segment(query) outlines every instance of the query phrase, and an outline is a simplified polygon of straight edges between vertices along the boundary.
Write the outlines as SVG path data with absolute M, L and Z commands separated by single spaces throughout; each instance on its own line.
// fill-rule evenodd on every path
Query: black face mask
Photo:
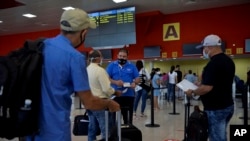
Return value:
M 122 65 L 126 64 L 127 60 L 123 59 L 118 59 L 118 63 L 121 65 Z
M 81 42 L 73 48 L 78 48 L 79 47 L 83 44 L 85 40 L 85 35 L 82 40 L 82 33 L 85 31 L 82 31 L 81 34 L 80 39 L 81 37 Z

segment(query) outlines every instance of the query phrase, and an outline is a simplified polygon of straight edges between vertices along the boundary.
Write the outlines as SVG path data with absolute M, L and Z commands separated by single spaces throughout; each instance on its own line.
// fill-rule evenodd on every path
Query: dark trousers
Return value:
M 124 124 L 129 124 L 127 123 L 132 124 L 133 122 L 133 111 L 134 97 L 126 96 L 122 96 L 120 97 L 116 97 L 114 100 L 118 103 L 120 104 L 122 117 L 123 117 Z

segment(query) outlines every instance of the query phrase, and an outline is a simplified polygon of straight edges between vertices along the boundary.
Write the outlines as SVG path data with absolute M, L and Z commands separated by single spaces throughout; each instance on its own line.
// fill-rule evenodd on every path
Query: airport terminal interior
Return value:
M 154 120 L 152 120 L 151 109 L 151 103 L 149 98 L 147 101 L 145 113 L 148 117 L 142 117 L 138 116 L 133 118 L 133 124 L 140 129 L 142 133 L 142 137 L 143 141 L 183 141 L 184 137 L 185 114 L 186 101 L 182 100 L 176 99 L 176 105 L 174 109 L 173 104 L 168 104 L 164 99 L 163 93 L 159 98 L 159 105 L 161 109 L 153 112 Z M 228 139 L 229 137 L 229 129 L 230 125 L 242 125 L 244 124 L 242 100 L 238 92 L 234 100 L 235 104 L 235 111 L 228 128 Z M 71 116 L 72 124 L 72 129 L 73 127 L 74 117 L 77 115 L 82 115 L 85 111 L 84 106 L 80 105 L 78 97 L 72 96 L 72 112 Z M 197 105 L 202 109 L 202 104 L 200 100 L 194 100 L 194 99 L 190 101 L 190 113 L 194 111 L 194 106 Z M 72 141 L 87 141 L 87 136 L 74 136 L 72 133 Z M 137 111 L 139 116 L 140 108 L 140 102 Z M 18 139 L 14 139 L 10 141 L 18 141 Z M 97 136 L 97 140 L 101 138 L 100 136 Z M 147 127 L 146 125 L 149 125 L 153 127 Z M 3 141 L 8 141 L 6 140 L 0 140 Z M 250 115 L 248 115 L 249 120 Z M 247 121 L 250 122 L 250 120 Z
M 125 48 L 129 50 L 128 60 L 134 63 L 139 59 L 143 60 L 146 69 L 150 72 L 152 68 L 160 68 L 162 72 L 169 72 L 172 65 L 180 65 L 182 73 L 186 74 L 190 69 L 200 77 L 204 67 L 209 61 L 203 58 L 201 50 L 196 50 L 195 48 L 207 34 L 217 34 L 221 37 L 223 52 L 231 57 L 236 66 L 235 75 L 245 82 L 247 78 L 247 73 L 250 69 L 249 59 L 250 57 L 250 20 L 249 16 L 250 10 L 250 0 L 163 0 L 159 2 L 148 0 L 129 0 L 128 3 L 116 4 L 111 1 L 83 0 L 77 0 L 73 1 L 65 0 L 56 0 L 50 1 L 32 0 L 32 3 L 27 0 L 18 0 L 17 6 L 13 8 L 0 9 L 0 55 L 5 55 L 23 45 L 24 41 L 28 39 L 33 40 L 42 37 L 49 38 L 55 36 L 60 33 L 59 23 L 62 7 L 67 6 L 79 7 L 87 11 L 90 15 L 91 19 L 99 19 L 99 17 L 95 17 L 96 12 L 106 15 L 103 21 L 96 21 L 98 24 L 98 30 L 88 30 L 88 36 L 86 36 L 85 44 L 78 49 L 81 53 L 87 56 L 90 49 L 97 49 L 101 50 L 104 58 L 103 68 L 105 68 L 109 62 L 117 60 L 117 55 L 120 48 Z M 147 101 L 144 117 L 140 117 L 141 101 L 137 109 L 137 116 L 133 116 L 133 124 L 142 131 L 142 141 L 183 141 L 187 109 L 187 103 L 183 92 L 176 91 L 176 95 L 175 104 L 166 102 L 163 92 L 159 97 L 159 105 L 160 109 L 154 111 L 151 107 L 151 102 L 150 95 Z M 244 111 L 241 93 L 237 93 L 234 86 L 232 87 L 235 106 L 234 114 L 229 124 L 227 131 L 228 141 L 229 135 L 230 125 L 242 125 L 246 122 L 250 122 L 249 105 L 250 98 L 248 94 L 247 110 L 249 114 L 244 116 Z M 85 110 L 77 96 L 72 96 L 71 123 L 73 129 L 74 120 L 75 116 L 84 114 Z M 115 16 L 110 16 L 107 11 L 120 10 L 122 8 L 129 11 L 124 13 L 124 24 L 118 23 Z M 191 99 L 189 108 L 189 113 L 193 113 L 195 104 L 203 109 L 202 102 L 198 99 Z M 87 141 L 87 136 L 76 136 L 72 134 L 72 141 Z M 25 18 L 19 13 L 28 12 L 35 14 L 36 18 Z M 180 94 L 182 95 L 182 100 L 176 97 Z M 98 42 L 99 38 L 106 40 Z M 108 19 L 113 22 L 104 22 Z M 101 140 L 101 135 L 96 137 Z M 1 138 L 0 141 L 8 141 Z M 14 139 L 10 141 L 18 141 L 18 139 Z M 107 38 L 102 36 L 107 34 Z M 7 0 L 16 2 L 15 0 Z M 112 44 L 115 40 L 116 44 Z
M 176 104 L 175 109 L 172 103 L 171 105 L 164 100 L 164 93 L 159 98 L 159 104 L 161 109 L 153 112 L 154 120 L 152 120 L 151 109 L 151 104 L 150 99 L 147 100 L 147 104 L 146 106 L 145 113 L 148 117 L 140 117 L 140 103 L 136 112 L 138 116 L 133 118 L 133 124 L 140 129 L 142 133 L 142 137 L 143 141 L 183 141 L 184 137 L 185 114 L 185 106 L 187 102 L 184 100 L 180 100 L 176 98 Z M 236 94 L 235 103 L 235 111 L 229 125 L 244 125 L 243 114 L 242 99 L 240 98 L 240 94 Z M 74 102 L 72 108 L 73 109 L 71 118 L 72 120 L 72 126 L 73 122 L 75 116 L 84 113 L 85 111 L 84 107 L 79 105 L 79 100 L 76 96 L 73 100 Z M 190 100 L 190 113 L 194 111 L 194 106 L 197 105 L 202 109 L 202 104 L 200 100 Z M 72 141 L 87 141 L 87 136 L 74 136 L 72 133 Z M 148 127 L 145 125 L 151 125 L 154 127 Z M 229 126 L 228 128 L 228 139 L 229 137 Z M 100 135 L 96 138 L 100 139 Z M 247 121 L 250 122 L 250 120 Z

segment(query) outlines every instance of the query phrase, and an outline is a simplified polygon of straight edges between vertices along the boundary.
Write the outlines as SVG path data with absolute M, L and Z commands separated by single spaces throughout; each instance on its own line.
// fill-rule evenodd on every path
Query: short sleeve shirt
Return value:
M 205 110 L 214 110 L 223 109 L 233 104 L 232 91 L 232 85 L 235 73 L 235 65 L 231 58 L 230 58 L 223 53 L 221 53 L 212 57 L 210 61 L 208 63 L 204 68 L 202 75 L 202 84 L 207 85 L 213 86 L 212 90 L 206 94 L 201 96 L 201 99 Z
M 44 41 L 45 45 L 43 52 L 44 58 L 44 62 L 42 72 L 42 93 L 41 102 L 40 125 L 40 133 L 36 136 L 35 141 L 71 141 L 71 129 L 70 114 L 72 101 L 71 96 L 74 92 L 81 91 L 90 90 L 86 68 L 85 57 L 81 53 L 74 49 L 69 40 L 62 35 L 59 35 L 54 38 L 47 39 Z
M 132 83 L 134 79 L 138 78 L 139 77 L 139 73 L 135 65 L 128 61 L 127 63 L 122 66 L 121 67 L 118 63 L 118 61 L 114 61 L 109 64 L 106 69 L 108 74 L 109 74 L 109 77 L 114 80 L 122 80 L 123 82 Z M 128 88 L 126 92 L 121 95 L 123 96 L 134 96 L 134 90 L 132 88 Z M 123 87 L 119 87 L 116 85 L 112 84 L 112 86 L 114 89 L 123 91 L 127 88 Z

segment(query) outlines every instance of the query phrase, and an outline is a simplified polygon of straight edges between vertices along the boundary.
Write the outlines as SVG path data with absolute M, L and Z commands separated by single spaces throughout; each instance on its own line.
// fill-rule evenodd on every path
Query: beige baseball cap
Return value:
M 61 17 L 60 24 L 62 30 L 69 31 L 80 31 L 84 29 L 91 28 L 96 28 L 96 23 L 93 21 L 91 21 L 88 15 L 84 10 L 78 9 L 71 9 L 73 10 L 68 10 L 64 11 Z

